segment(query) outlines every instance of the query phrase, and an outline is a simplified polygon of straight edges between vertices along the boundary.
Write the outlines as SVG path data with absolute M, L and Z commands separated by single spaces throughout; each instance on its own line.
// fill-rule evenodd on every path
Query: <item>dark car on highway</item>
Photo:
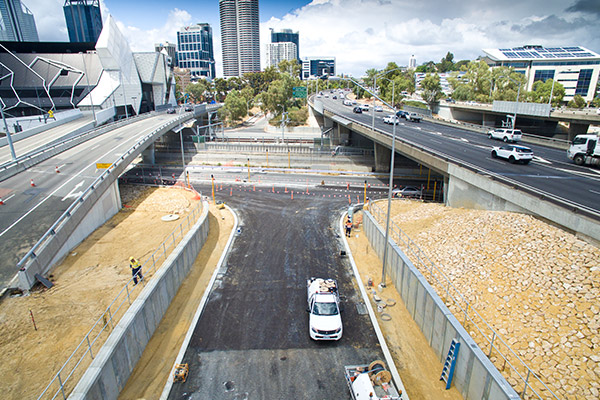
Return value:
M 167 113 L 170 114 L 175 114 L 176 112 L 177 111 L 173 108 L 169 108 L 168 110 L 167 108 Z
M 399 117 L 404 118 L 406 119 L 408 114 L 409 114 L 408 112 L 403 110 L 400 110 L 395 114 Z
M 353 108 L 353 112 L 356 113 L 362 113 L 362 108 L 359 106 L 357 106 Z

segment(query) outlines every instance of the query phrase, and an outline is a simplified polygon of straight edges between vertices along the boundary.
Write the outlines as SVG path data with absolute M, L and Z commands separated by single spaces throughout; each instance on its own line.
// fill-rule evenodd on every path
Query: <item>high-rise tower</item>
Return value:
M 92 42 L 96 43 L 102 30 L 102 21 L 99 0 L 65 0 L 63 8 L 70 42 Z
M 38 42 L 39 39 L 35 22 L 34 17 L 30 10 L 19 0 L 0 0 L 0 40 L 8 41 L 31 42 Z
M 177 33 L 177 50 L 176 54 L 177 62 L 177 67 L 182 68 L 189 69 L 193 80 L 203 77 L 210 79 L 216 78 L 212 34 L 212 29 L 210 25 L 206 23 L 198 23 L 198 24 L 181 28 Z
M 219 0 L 221 30 L 223 59 L 223 71 L 225 77 L 232 76 L 240 76 L 248 72 L 256 72 L 260 71 L 260 53 L 259 20 L 258 0 Z

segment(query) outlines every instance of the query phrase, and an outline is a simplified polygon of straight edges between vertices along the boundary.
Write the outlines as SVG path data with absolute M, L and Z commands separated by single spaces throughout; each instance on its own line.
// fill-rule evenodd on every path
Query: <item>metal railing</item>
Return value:
M 91 362 L 109 336 L 110 332 L 124 314 L 135 299 L 133 295 L 141 285 L 134 285 L 130 288 L 133 281 L 133 276 L 124 286 L 93 325 L 66 361 L 37 399 L 47 398 L 54 399 L 60 395 L 66 400 L 69 393 L 75 386 L 76 382 L 72 385 L 67 386 L 71 378 L 75 377 L 76 371 L 80 371 L 79 376 L 83 375 L 84 370 Z M 144 278 L 139 281 L 145 285 L 159 265 L 166 260 L 170 253 L 195 223 L 202 214 L 202 202 L 200 202 L 143 263 L 142 268 Z
M 509 345 L 505 339 L 488 323 L 462 294 L 458 288 L 454 286 L 444 272 L 433 263 L 398 225 L 391 220 L 389 237 L 404 251 L 422 275 L 426 278 L 458 320 L 462 319 L 462 324 L 466 331 L 468 323 L 477 332 L 473 339 L 478 343 L 480 348 L 501 372 L 508 368 L 515 373 L 522 383 L 517 385 L 509 380 L 512 386 L 521 394 L 521 398 L 526 399 L 536 398 L 541 400 L 550 398 L 559 399 L 552 391 L 537 375 L 517 354 Z M 368 206 L 371 213 L 381 224 L 386 218 L 387 213 L 375 203 Z M 444 292 L 446 296 L 445 300 L 442 295 Z M 512 375 L 508 374 L 510 378 L 515 379 Z

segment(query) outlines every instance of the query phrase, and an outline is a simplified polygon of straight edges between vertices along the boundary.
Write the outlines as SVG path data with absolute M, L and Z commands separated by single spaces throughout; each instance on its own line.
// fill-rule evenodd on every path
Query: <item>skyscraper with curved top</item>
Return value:
M 223 61 L 223 73 L 225 77 L 234 76 L 240 76 L 248 72 L 256 72 L 260 71 L 260 52 L 258 0 L 219 0 L 222 45 Z

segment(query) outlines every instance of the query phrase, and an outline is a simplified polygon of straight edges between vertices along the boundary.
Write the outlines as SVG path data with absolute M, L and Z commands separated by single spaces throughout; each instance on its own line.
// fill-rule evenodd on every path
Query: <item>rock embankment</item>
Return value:
M 393 202 L 392 219 L 444 273 L 474 309 L 492 326 L 500 336 L 559 398 L 600 398 L 600 249 L 579 239 L 573 235 L 530 216 L 517 213 L 454 209 L 441 205 L 402 200 Z M 516 373 L 507 366 L 495 350 L 490 358 L 518 392 L 523 390 L 523 383 Z M 490 345 L 470 322 L 466 327 L 487 355 Z M 445 295 L 445 288 L 437 287 L 438 292 L 461 322 L 465 319 L 462 313 Z M 544 398 L 549 396 L 537 384 L 535 388 Z M 497 340 L 495 344 L 503 348 L 502 342 Z

